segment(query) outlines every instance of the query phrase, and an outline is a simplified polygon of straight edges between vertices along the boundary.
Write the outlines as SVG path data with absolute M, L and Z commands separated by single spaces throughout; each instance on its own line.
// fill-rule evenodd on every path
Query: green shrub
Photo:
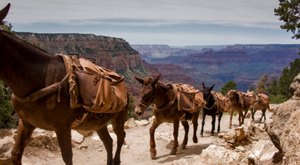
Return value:
M 10 128 L 15 127 L 17 122 L 16 119 L 13 118 L 12 113 L 13 111 L 10 100 L 11 96 L 10 92 L 6 89 L 2 82 L 0 82 L 0 128 Z
M 270 103 L 277 104 L 278 104 L 286 101 L 290 98 L 286 96 L 281 94 L 277 94 L 279 95 L 271 95 L 269 96 L 270 102 Z
M 134 108 L 135 104 L 134 106 L 135 101 L 134 97 L 131 95 L 129 95 L 129 100 L 128 115 L 127 114 L 128 118 L 136 118 L 135 111 L 134 113 Z

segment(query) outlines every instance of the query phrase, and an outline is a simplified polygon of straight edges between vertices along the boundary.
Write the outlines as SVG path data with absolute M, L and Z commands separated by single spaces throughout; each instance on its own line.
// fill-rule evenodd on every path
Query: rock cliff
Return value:
M 18 37 L 31 43 L 45 50 L 51 54 L 64 54 L 77 53 L 81 56 L 96 59 L 96 64 L 105 67 L 109 68 L 118 72 L 132 70 L 138 67 L 143 67 L 143 64 L 138 52 L 130 47 L 129 43 L 122 39 L 110 37 L 93 35 L 94 34 L 54 34 L 22 33 L 16 33 Z
M 131 93 L 136 94 L 138 89 L 135 81 L 133 77 L 135 75 L 140 75 L 142 76 L 155 71 L 146 64 L 140 57 L 139 53 L 130 46 L 129 43 L 122 39 L 110 37 L 93 35 L 94 34 L 83 34 L 67 33 L 63 34 L 29 33 L 23 33 L 17 32 L 16 36 L 30 43 L 43 49 L 51 54 L 70 54 L 74 53 L 78 54 L 82 57 L 95 59 L 95 63 L 103 67 L 105 67 L 115 71 L 123 75 L 127 81 L 128 87 Z
M 268 125 L 266 129 L 274 145 L 279 151 L 274 155 L 273 160 L 274 163 L 287 164 L 300 164 L 300 152 L 299 148 L 300 142 L 299 138 L 300 134 L 300 122 L 299 124 L 300 116 L 300 99 L 299 95 L 300 87 L 299 83 L 300 81 L 300 74 L 297 75 L 290 87 L 290 88 L 294 95 L 291 99 L 279 105 L 278 107 L 274 109 L 274 113 L 272 117 L 274 121 Z

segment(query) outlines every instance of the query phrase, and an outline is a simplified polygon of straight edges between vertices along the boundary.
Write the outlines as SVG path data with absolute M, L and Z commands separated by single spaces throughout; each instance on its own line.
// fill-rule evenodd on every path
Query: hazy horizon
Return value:
M 276 0 L 271 1 L 251 0 L 225 0 L 221 1 L 213 0 L 209 1 L 199 0 L 155 0 L 151 1 L 141 0 L 114 0 L 110 1 L 98 0 L 92 0 L 85 2 L 77 0 L 46 0 L 42 1 L 26 0 L 19 1 L 15 0 L 2 0 L 0 3 L 0 8 L 4 7 L 7 3 L 11 3 L 11 9 L 5 21 L 7 21 L 13 25 L 13 30 L 19 32 L 48 33 L 80 33 L 100 35 L 120 38 L 124 39 L 131 44 L 164 44 L 172 46 L 207 45 L 259 44 L 298 44 L 297 40 L 292 39 L 292 33 L 279 29 L 282 24 L 274 14 L 274 10 L 280 2 Z

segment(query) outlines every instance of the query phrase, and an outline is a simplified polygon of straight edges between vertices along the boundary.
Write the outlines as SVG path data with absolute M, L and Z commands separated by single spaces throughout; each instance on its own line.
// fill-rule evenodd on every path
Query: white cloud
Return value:
M 184 21 L 207 22 L 218 23 L 222 22 L 230 24 L 254 25 L 258 25 L 262 23 L 268 24 L 279 23 L 273 12 L 278 3 L 276 0 L 150 0 L 95 0 L 90 0 L 86 1 L 78 0 L 24 0 L 2 0 L 0 3 L 1 6 L 11 1 L 12 7 L 9 17 L 9 21 L 13 23 L 61 22 L 65 22 L 85 20 L 132 19 L 154 20 L 173 21 Z
M 274 14 L 274 10 L 278 5 L 278 0 L 88 0 L 86 1 L 80 0 L 0 0 L 0 8 L 5 6 L 9 1 L 12 5 L 7 21 L 13 24 L 14 30 L 20 31 L 43 32 L 67 32 L 92 33 L 100 35 L 106 35 L 124 38 L 131 43 L 162 43 L 174 45 L 205 44 L 259 43 L 295 43 L 295 40 L 290 39 L 291 35 L 281 30 L 279 26 L 282 24 Z

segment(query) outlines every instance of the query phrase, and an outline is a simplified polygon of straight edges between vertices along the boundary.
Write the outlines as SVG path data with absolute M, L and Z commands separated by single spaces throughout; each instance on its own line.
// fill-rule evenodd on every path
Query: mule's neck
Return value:
M 4 31 L 0 31 L 0 78 L 6 85 L 10 87 L 14 94 L 20 97 L 23 97 L 40 88 L 44 86 L 45 81 L 47 74 L 47 68 L 49 63 L 51 59 L 51 56 L 39 49 L 24 41 L 19 39 Z
M 161 87 L 158 83 L 156 89 L 157 90 L 156 93 L 153 103 L 155 104 L 158 109 L 164 109 L 164 107 L 166 107 L 170 102 L 174 100 L 175 94 L 175 93 L 172 88 L 168 88 L 168 89 Z
M 211 91 L 210 93 L 207 100 L 206 99 L 207 104 L 206 102 L 208 108 L 209 107 L 210 107 L 214 105 L 216 100 L 215 99 L 212 94 Z

